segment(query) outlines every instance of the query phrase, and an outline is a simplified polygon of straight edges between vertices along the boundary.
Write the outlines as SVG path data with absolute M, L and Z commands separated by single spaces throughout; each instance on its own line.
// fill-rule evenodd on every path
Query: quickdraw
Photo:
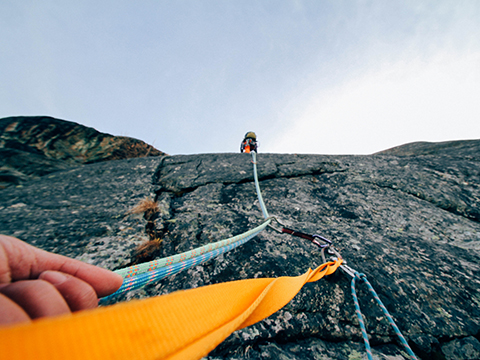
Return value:
M 341 255 L 335 248 L 332 241 L 318 234 L 308 234 L 285 227 L 281 222 L 273 216 L 269 216 L 260 190 L 257 171 L 256 152 L 251 150 L 256 192 L 265 221 L 262 225 L 245 233 L 232 238 L 215 243 L 215 251 L 200 251 L 201 256 L 196 256 L 196 251 L 204 248 L 195 249 L 186 253 L 148 263 L 137 265 L 130 268 L 119 270 L 126 279 L 120 290 L 106 298 L 101 299 L 102 303 L 116 295 L 145 285 L 171 275 L 195 265 L 201 263 L 243 244 L 255 236 L 267 226 L 280 233 L 285 233 L 308 240 L 320 248 L 323 262 L 326 263 L 325 254 L 326 250 L 335 255 L 331 260 L 336 261 L 341 260 L 340 268 L 348 275 L 352 277 L 351 286 L 352 294 L 364 341 L 368 358 L 372 360 L 372 354 L 355 289 L 355 280 L 362 280 L 366 283 L 370 291 L 385 314 L 389 322 L 394 329 L 402 344 L 412 359 L 417 360 L 415 355 L 371 285 L 366 278 L 366 274 L 361 274 L 346 265 Z M 280 230 L 271 225 L 271 220 L 275 220 L 282 228 Z
M 328 247 L 332 245 L 332 241 L 331 241 L 320 235 L 316 234 L 311 235 L 307 234 L 287 228 L 283 227 L 281 231 L 284 233 L 290 234 L 290 235 L 299 237 L 310 241 L 314 244 L 321 248 L 323 248 Z M 317 240 L 321 240 L 325 242 L 326 242 L 326 244 L 322 244 Z

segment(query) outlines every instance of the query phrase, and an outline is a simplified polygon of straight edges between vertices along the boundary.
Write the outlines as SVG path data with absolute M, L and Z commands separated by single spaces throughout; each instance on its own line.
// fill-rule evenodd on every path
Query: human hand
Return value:
M 106 296 L 116 291 L 121 285 L 123 281 L 121 276 L 110 271 L 66 257 L 41 250 L 13 237 L 0 235 L 0 325 L 5 325 L 29 321 L 41 317 L 58 315 L 97 307 L 99 297 Z

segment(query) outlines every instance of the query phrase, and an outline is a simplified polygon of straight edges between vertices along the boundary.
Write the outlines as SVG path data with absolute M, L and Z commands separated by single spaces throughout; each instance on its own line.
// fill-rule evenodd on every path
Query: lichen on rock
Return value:
M 331 240 L 351 267 L 365 273 L 419 358 L 453 359 L 477 355 L 480 329 L 480 209 L 479 166 L 476 156 L 467 156 L 457 146 L 453 154 L 405 156 L 398 152 L 394 155 L 344 156 L 258 154 L 258 172 L 263 196 L 270 214 L 276 216 L 286 226 L 311 234 L 317 233 Z M 185 251 L 244 232 L 263 221 L 253 183 L 251 157 L 247 154 L 203 154 L 134 159 L 93 164 L 45 176 L 20 188 L 8 188 L 0 191 L 1 232 L 19 237 L 37 246 L 111 268 L 122 266 L 130 262 L 134 248 L 146 238 L 148 219 L 127 213 L 142 197 L 152 196 L 160 206 L 150 225 L 164 239 L 158 256 L 166 256 Z M 350 291 L 350 278 L 341 271 L 315 283 L 308 283 L 288 305 L 265 320 L 232 334 L 209 355 L 206 359 L 353 359 L 366 357 Z M 116 301 L 160 295 L 179 290 L 227 281 L 258 277 L 296 276 L 322 263 L 320 250 L 309 242 L 267 229 L 245 245 L 208 262 L 120 297 Z M 397 341 L 395 334 L 365 286 L 358 284 L 357 291 L 374 355 L 380 359 L 400 359 L 408 357 Z

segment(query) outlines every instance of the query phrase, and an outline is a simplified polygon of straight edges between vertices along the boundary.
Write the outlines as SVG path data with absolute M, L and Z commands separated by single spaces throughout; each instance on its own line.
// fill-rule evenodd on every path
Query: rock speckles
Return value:
M 332 240 L 351 267 L 365 273 L 414 350 L 423 359 L 465 359 L 478 357 L 478 339 L 480 331 L 480 272 L 479 163 L 475 158 L 456 154 L 409 156 L 378 155 L 370 156 L 323 156 L 258 154 L 258 169 L 262 191 L 268 210 L 287 226 L 308 233 L 318 233 Z M 147 221 L 141 216 L 125 215 L 139 200 L 147 196 L 155 196 L 159 203 L 159 212 L 152 221 L 163 240 L 162 257 L 181 252 L 246 231 L 263 221 L 253 185 L 251 157 L 246 154 L 207 154 L 106 162 L 45 176 L 20 188 L 8 188 L 0 191 L 1 232 L 19 237 L 40 247 L 110 268 L 128 263 L 135 246 L 146 238 L 145 228 Z M 318 282 L 307 284 L 287 306 L 267 319 L 233 334 L 209 355 L 208 359 L 363 359 L 365 354 L 350 292 L 350 279 L 340 271 Z M 116 300 L 158 295 L 189 288 L 238 279 L 260 277 L 297 276 L 321 263 L 320 250 L 309 242 L 267 229 L 248 243 L 209 262 L 126 295 Z M 374 354 L 379 359 L 402 359 L 407 357 L 381 311 L 364 285 L 357 285 L 357 291 Z
M 76 123 L 44 116 L 19 116 L 0 119 L 0 188 L 21 184 L 53 172 L 80 166 L 81 164 L 150 156 L 159 156 L 165 154 L 140 140 L 127 137 L 111 135 L 99 132 L 92 128 L 80 125 Z

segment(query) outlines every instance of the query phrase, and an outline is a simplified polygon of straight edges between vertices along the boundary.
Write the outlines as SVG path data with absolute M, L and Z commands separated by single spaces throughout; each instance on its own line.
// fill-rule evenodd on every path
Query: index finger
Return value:
M 50 253 L 32 246 L 18 239 L 0 234 L 0 283 L 8 283 L 14 281 L 29 279 L 36 279 L 43 271 L 50 270 L 59 271 L 76 277 L 90 284 L 94 289 L 99 297 L 102 297 L 112 293 L 120 287 L 123 281 L 121 276 L 108 270 L 57 254 Z

